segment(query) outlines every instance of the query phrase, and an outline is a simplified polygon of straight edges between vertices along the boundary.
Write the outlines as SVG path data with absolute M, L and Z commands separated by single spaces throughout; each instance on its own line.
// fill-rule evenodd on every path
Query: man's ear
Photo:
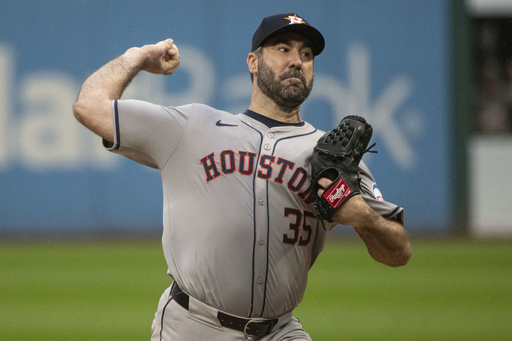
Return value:
M 256 74 L 258 70 L 258 56 L 254 53 L 252 52 L 248 54 L 247 61 L 248 68 L 251 74 Z

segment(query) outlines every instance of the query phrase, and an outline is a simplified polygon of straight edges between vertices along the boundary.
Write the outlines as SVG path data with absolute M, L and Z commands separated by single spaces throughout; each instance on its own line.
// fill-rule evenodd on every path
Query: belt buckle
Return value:
M 267 321 L 263 319 L 250 319 L 245 325 L 243 330 L 244 334 L 247 339 L 250 337 L 248 336 L 255 336 L 257 337 L 262 336 L 260 331 L 259 329 L 253 334 L 248 335 L 248 329 L 250 328 L 250 324 L 265 324 Z M 267 328 L 268 330 L 268 325 Z

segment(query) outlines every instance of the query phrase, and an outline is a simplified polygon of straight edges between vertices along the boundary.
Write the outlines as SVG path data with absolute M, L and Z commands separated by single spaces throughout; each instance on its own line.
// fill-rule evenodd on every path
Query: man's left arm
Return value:
M 412 249 L 407 232 L 402 224 L 397 221 L 384 218 L 372 209 L 363 199 L 361 195 L 356 195 L 351 198 L 339 209 L 338 209 L 333 217 L 333 221 L 341 224 L 353 226 L 359 235 L 365 243 L 372 258 L 381 263 L 394 267 L 403 266 L 407 264 L 412 254 Z
M 370 172 L 361 160 L 364 153 L 371 151 L 372 146 L 368 147 L 373 131 L 372 127 L 364 118 L 357 116 L 345 116 L 336 128 L 324 134 L 318 141 L 314 148 L 311 163 L 311 172 L 313 184 L 315 215 L 321 219 L 345 225 L 352 225 L 365 243 L 371 256 L 377 261 L 387 265 L 396 267 L 406 265 L 412 255 L 412 250 L 407 233 L 402 224 L 396 221 L 385 219 L 364 200 L 361 194 L 361 182 L 369 184 L 375 184 Z M 365 179 L 360 179 L 363 174 Z
M 403 266 L 407 264 L 412 254 L 412 249 L 407 232 L 402 224 L 395 220 L 386 219 L 373 210 L 364 200 L 359 193 L 349 198 L 334 214 L 332 218 L 333 222 L 340 224 L 353 226 L 356 231 L 365 243 L 371 256 L 377 261 L 393 267 Z M 318 182 L 321 187 L 326 188 L 331 184 L 331 180 L 322 177 Z M 322 195 L 324 189 L 320 189 L 318 195 Z

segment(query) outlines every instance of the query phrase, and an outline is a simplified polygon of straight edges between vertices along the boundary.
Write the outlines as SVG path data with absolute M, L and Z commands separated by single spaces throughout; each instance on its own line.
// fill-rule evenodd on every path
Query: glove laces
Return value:
M 364 150 L 361 154 L 364 155 L 366 153 L 378 153 L 378 151 L 374 150 L 371 149 L 377 144 L 375 143 L 374 142 L 371 146 Z

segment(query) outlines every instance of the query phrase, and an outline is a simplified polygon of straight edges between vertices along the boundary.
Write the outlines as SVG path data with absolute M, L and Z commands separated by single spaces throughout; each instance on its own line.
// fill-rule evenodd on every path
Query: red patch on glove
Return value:
M 336 208 L 340 206 L 350 195 L 352 193 L 352 189 L 347 185 L 343 179 L 339 179 L 336 183 L 323 193 L 323 196 L 331 206 L 332 208 Z

